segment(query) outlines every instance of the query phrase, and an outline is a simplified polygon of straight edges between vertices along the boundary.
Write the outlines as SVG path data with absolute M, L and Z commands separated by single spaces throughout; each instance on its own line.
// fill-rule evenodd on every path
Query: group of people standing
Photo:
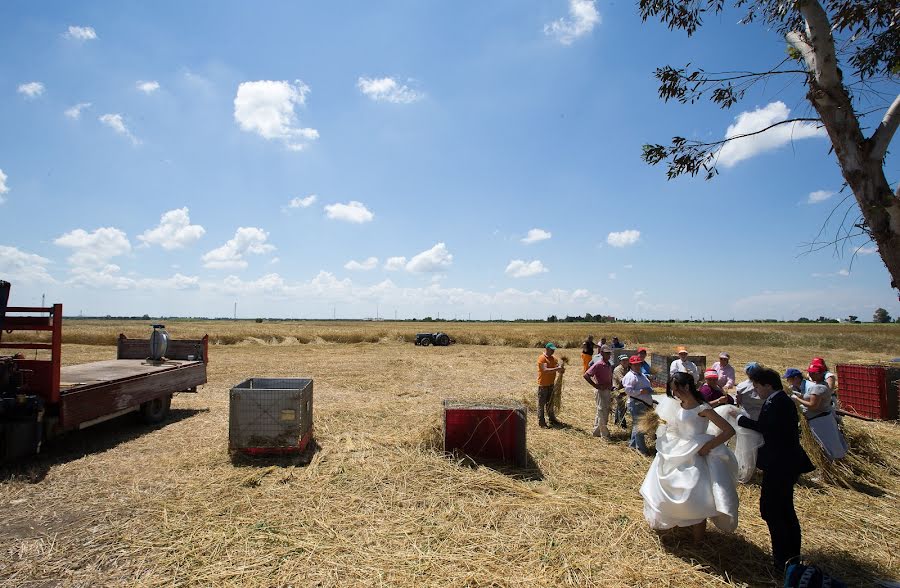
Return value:
M 760 497 L 760 514 L 770 531 L 774 567 L 782 572 L 787 562 L 801 555 L 801 530 L 793 502 L 793 492 L 800 475 L 815 468 L 800 443 L 798 406 L 828 459 L 840 459 L 848 451 L 837 421 L 836 380 L 822 358 L 814 358 L 807 369 L 809 380 L 798 369 L 790 368 L 782 375 L 753 361 L 744 368 L 748 379 L 738 384 L 728 353 L 722 352 L 712 367 L 701 374 L 684 347 L 677 348 L 678 358 L 669 365 L 665 396 L 653 396 L 651 378 L 659 379 L 646 360 L 647 350 L 641 347 L 635 355 L 618 354 L 609 344 L 599 344 L 597 355 L 584 362 L 583 378 L 595 389 L 596 411 L 592 435 L 609 440 L 608 418 L 614 406 L 613 423 L 626 429 L 625 412 L 631 417 L 630 447 L 649 457 L 644 435 L 637 426 L 643 415 L 654 409 L 662 424 L 657 428 L 656 452 L 640 490 L 644 503 L 644 515 L 652 529 L 690 527 L 696 540 L 703 538 L 708 518 L 723 531 L 733 532 L 738 522 L 737 481 L 748 482 L 758 466 L 763 472 Z M 554 345 L 550 343 L 539 361 L 539 419 L 544 427 L 544 409 L 557 372 L 565 371 L 553 358 Z M 582 359 L 594 350 L 593 337 L 589 337 L 582 349 Z M 737 436 L 734 451 L 725 444 Z M 783 387 L 782 376 L 789 384 L 790 396 Z

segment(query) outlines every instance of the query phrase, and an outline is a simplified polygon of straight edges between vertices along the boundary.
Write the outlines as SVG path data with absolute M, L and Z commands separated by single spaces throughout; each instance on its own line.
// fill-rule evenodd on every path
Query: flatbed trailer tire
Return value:
M 172 396 L 170 393 L 141 404 L 140 409 L 140 416 L 144 423 L 149 424 L 157 424 L 165 420 L 168 415 L 170 409 Z

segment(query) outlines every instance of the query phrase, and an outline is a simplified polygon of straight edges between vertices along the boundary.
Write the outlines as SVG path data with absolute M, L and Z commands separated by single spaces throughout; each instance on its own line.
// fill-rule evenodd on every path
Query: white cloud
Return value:
M 306 208 L 314 204 L 317 200 L 317 195 L 312 194 L 305 197 L 296 197 L 290 200 L 288 204 L 288 208 L 292 209 L 301 208 Z
M 403 270 L 407 263 L 407 258 L 403 256 L 397 256 L 393 257 L 389 257 L 385 262 L 384 269 L 390 271 L 396 271 Z
M 97 229 L 90 233 L 82 229 L 76 229 L 57 238 L 54 242 L 57 245 L 71 249 L 73 253 L 69 258 L 69 262 L 76 267 L 93 268 L 102 267 L 112 258 L 130 253 L 131 245 L 125 232 L 113 227 L 105 227 Z
M 533 228 L 528 231 L 526 237 L 522 238 L 521 241 L 522 243 L 529 244 L 541 241 L 550 239 L 552 237 L 552 233 L 538 228 Z
M 611 280 L 613 280 L 617 279 L 617 274 L 614 272 L 612 272 L 608 274 L 608 278 Z
M 357 85 L 361 92 L 373 100 L 401 104 L 408 104 L 420 100 L 423 96 L 423 94 L 397 82 L 396 80 L 390 77 L 378 78 L 371 78 L 359 77 Z
M 636 230 L 624 230 L 626 231 L 614 232 L 610 232 L 607 237 L 607 243 L 614 247 L 620 248 L 632 245 L 639 241 L 640 237 L 640 231 Z
M 268 233 L 257 227 L 238 227 L 234 237 L 220 247 L 210 251 L 202 256 L 204 267 L 212 269 L 242 269 L 247 267 L 248 263 L 244 258 L 244 254 L 261 254 L 272 251 L 276 248 L 267 242 Z
M 569 0 L 569 15 L 547 24 L 544 28 L 545 34 L 555 37 L 561 44 L 570 45 L 577 39 L 589 33 L 602 21 L 594 0 Z
M 626 269 L 633 269 L 633 264 L 625 264 L 623 267 Z
M 361 262 L 354 260 L 348 261 L 344 266 L 345 269 L 356 271 L 368 271 L 376 268 L 378 264 L 378 257 L 369 257 Z
M 328 218 L 338 220 L 359 224 L 372 221 L 375 215 L 365 207 L 363 203 L 356 201 L 351 201 L 347 204 L 337 203 L 324 206 Z
M 74 120 L 80 119 L 81 111 L 89 107 L 93 104 L 89 103 L 79 103 L 69 108 L 64 111 L 65 116 Z
M 549 271 L 542 263 L 540 260 L 535 260 L 528 262 L 521 260 L 512 260 L 505 269 L 505 273 L 510 277 L 517 278 L 531 277 Z
M 146 94 L 151 94 L 156 91 L 160 88 L 160 84 L 156 81 L 137 81 L 136 84 L 137 89 Z
M 877 247 L 870 247 L 862 246 L 855 249 L 855 253 L 859 255 L 870 255 L 878 252 Z
M 0 169 L 0 204 L 4 203 L 5 199 L 4 195 L 8 193 L 10 190 L 6 184 L 8 177 L 3 171 L 4 170 Z
M 289 150 L 301 150 L 310 141 L 319 138 L 319 133 L 315 129 L 298 127 L 295 106 L 305 106 L 306 95 L 311 91 L 306 84 L 299 80 L 292 84 L 286 81 L 262 81 L 244 82 L 239 85 L 234 102 L 234 118 L 242 130 L 256 133 L 268 140 L 281 140 Z
M 808 195 L 807 204 L 816 204 L 825 201 L 834 196 L 835 192 L 824 190 L 818 190 L 816 191 L 812 192 Z
M 37 98 L 43 94 L 45 89 L 43 83 L 37 81 L 20 84 L 17 89 L 17 92 L 29 99 Z
M 33 283 L 51 283 L 55 281 L 48 273 L 46 267 L 52 261 L 41 256 L 25 252 L 13 247 L 0 245 L 0 274 L 6 281 Z
M 843 277 L 848 277 L 850 274 L 849 269 L 843 268 L 835 272 L 831 273 L 812 273 L 811 276 L 815 278 Z
M 161 216 L 159 225 L 153 229 L 149 229 L 137 237 L 141 241 L 147 245 L 159 245 L 166 250 L 173 250 L 185 247 L 197 241 L 205 234 L 205 230 L 201 225 L 190 225 L 189 209 L 186 207 L 178 209 L 174 209 L 166 212 Z
M 441 242 L 431 248 L 416 255 L 407 263 L 406 270 L 413 273 L 437 272 L 445 269 L 452 265 L 453 256 L 449 252 L 446 247 L 445 243 Z
M 727 142 L 717 153 L 717 162 L 727 168 L 761 153 L 779 148 L 795 140 L 813 137 L 827 137 L 825 130 L 812 122 L 796 122 L 777 126 L 759 134 Z M 777 101 L 755 110 L 739 114 L 728 128 L 724 137 L 727 138 L 759 131 L 781 121 L 787 120 L 790 116 L 790 110 L 783 102 Z
M 108 113 L 100 116 L 98 120 L 103 124 L 114 130 L 117 133 L 130 139 L 134 145 L 139 145 L 140 141 L 135 137 L 127 127 L 121 114 L 112 114 Z
M 96 40 L 98 37 L 93 27 L 69 26 L 67 30 L 63 35 L 66 38 L 79 41 Z

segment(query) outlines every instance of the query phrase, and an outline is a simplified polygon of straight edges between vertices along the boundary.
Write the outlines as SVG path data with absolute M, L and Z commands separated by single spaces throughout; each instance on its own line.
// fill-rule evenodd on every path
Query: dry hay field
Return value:
M 523 400 L 534 408 L 537 344 L 548 339 L 574 346 L 590 331 L 667 352 L 679 342 L 711 357 L 726 348 L 737 366 L 754 359 L 781 370 L 822 354 L 830 365 L 849 360 L 882 360 L 900 355 L 900 329 L 892 325 L 650 325 L 387 323 L 168 321 L 169 331 L 175 339 L 211 334 L 209 382 L 197 395 L 176 395 L 170 419 L 157 427 L 141 425 L 128 416 L 62 438 L 31 464 L 2 470 L 0 493 L 1 584 L 5 586 L 573 586 L 781 586 L 770 570 L 768 529 L 758 515 L 759 482 L 740 486 L 740 525 L 734 536 L 711 529 L 703 544 L 691 544 L 687 532 L 650 532 L 643 518 L 639 487 L 650 461 L 627 448 L 626 433 L 618 428 L 610 444 L 590 436 L 594 396 L 575 368 L 566 373 L 561 428 L 542 430 L 529 412 L 528 447 L 534 466 L 525 470 L 496 469 L 445 456 L 435 446 L 442 398 Z M 885 462 L 882 487 L 847 490 L 807 477 L 796 489 L 806 555 L 854 586 L 871 585 L 875 578 L 900 578 L 898 495 L 900 488 L 900 432 L 895 424 L 851 421 L 850 428 L 870 433 Z M 232 463 L 227 453 L 228 390 L 250 376 L 313 377 L 317 448 L 299 460 Z M 147 337 L 147 322 L 68 321 L 63 363 L 72 364 L 114 357 L 115 334 Z M 445 348 L 419 348 L 408 342 L 415 331 L 444 330 L 463 343 Z M 561 351 L 578 364 L 578 350 Z

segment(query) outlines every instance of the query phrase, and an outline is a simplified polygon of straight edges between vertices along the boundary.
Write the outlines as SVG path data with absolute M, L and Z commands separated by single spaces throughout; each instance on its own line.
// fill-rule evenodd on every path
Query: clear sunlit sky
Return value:
M 876 306 L 900 314 L 888 274 L 871 243 L 858 240 L 839 257 L 832 249 L 801 255 L 846 191 L 823 131 L 807 125 L 743 140 L 720 154 L 718 178 L 666 180 L 664 167 L 649 167 L 640 160 L 641 145 L 679 135 L 708 140 L 757 129 L 790 116 L 812 116 L 800 80 L 783 77 L 753 89 L 735 109 L 661 102 L 653 69 L 692 62 L 710 70 L 767 69 L 785 57 L 785 41 L 761 25 L 739 25 L 737 11 L 711 18 L 694 38 L 639 19 L 635 3 L 558 0 L 331 2 L 260 1 L 46 2 L 7 0 L 0 5 L 0 277 L 13 282 L 12 305 L 62 302 L 67 315 L 231 316 L 236 302 L 238 317 L 344 317 L 536 318 L 586 312 L 636 318 L 785 318 L 858 315 L 869 321 Z M 897 171 L 897 141 L 886 169 Z

